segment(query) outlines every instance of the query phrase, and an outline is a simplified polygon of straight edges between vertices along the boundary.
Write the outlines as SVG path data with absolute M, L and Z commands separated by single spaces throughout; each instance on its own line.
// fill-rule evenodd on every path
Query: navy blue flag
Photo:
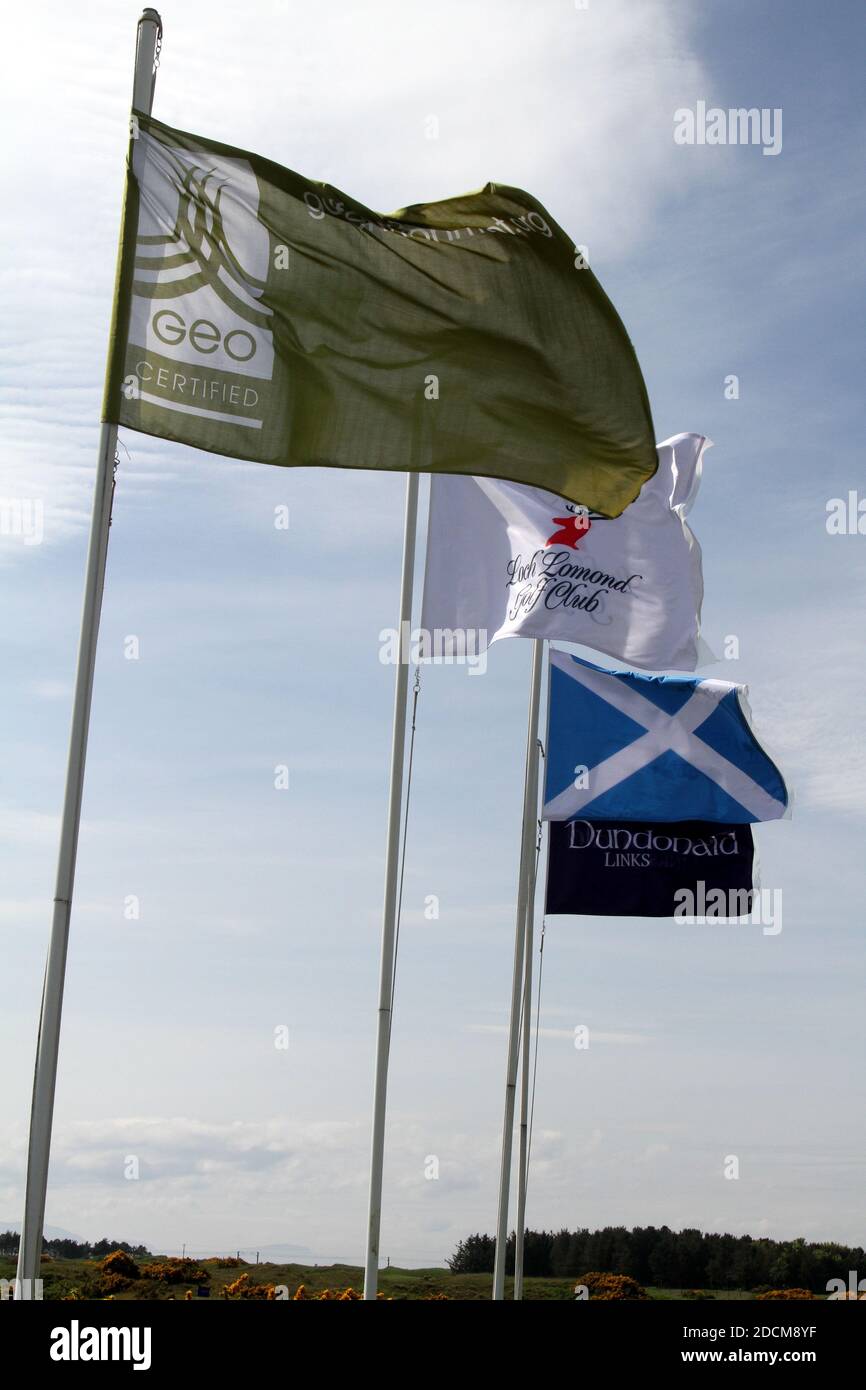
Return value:
M 716 822 L 613 822 L 578 819 L 568 822 L 554 822 L 549 825 L 548 864 L 545 913 L 566 915 L 673 917 L 682 909 L 685 889 L 697 915 L 703 917 L 707 904 L 724 901 L 723 918 L 746 916 L 752 909 L 754 846 L 750 825 L 720 825 Z
M 787 812 L 788 793 L 781 773 L 757 740 L 750 726 L 745 687 L 720 680 L 612 671 L 558 650 L 550 649 L 549 725 L 543 818 L 557 822 L 582 817 L 592 820 L 634 820 L 660 822 L 703 820 L 737 825 L 780 818 Z

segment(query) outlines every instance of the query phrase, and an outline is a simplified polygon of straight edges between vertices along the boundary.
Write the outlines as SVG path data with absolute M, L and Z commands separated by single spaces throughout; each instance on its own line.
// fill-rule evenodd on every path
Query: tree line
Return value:
M 43 1243 L 43 1253 L 56 1258 L 81 1259 L 99 1259 L 119 1249 L 133 1256 L 140 1257 L 150 1257 L 151 1253 L 145 1245 L 131 1245 L 125 1242 L 104 1238 L 94 1243 L 80 1242 L 70 1238 L 63 1239 L 46 1239 Z M 10 1230 L 0 1234 L 0 1256 L 17 1257 L 19 1249 L 20 1239 L 19 1233 Z
M 525 1231 L 524 1272 L 527 1276 L 574 1277 L 592 1271 L 629 1275 L 646 1287 L 712 1289 L 806 1288 L 816 1293 L 825 1292 L 830 1278 L 847 1278 L 851 1270 L 866 1278 L 866 1254 L 862 1247 L 850 1247 L 830 1241 L 808 1242 L 802 1237 L 786 1241 L 702 1232 L 696 1228 L 676 1231 L 666 1227 L 609 1227 L 599 1230 Z M 447 1264 L 453 1273 L 493 1273 L 495 1238 L 475 1233 L 460 1242 Z M 512 1232 L 507 1245 L 506 1271 L 513 1274 L 515 1237 Z

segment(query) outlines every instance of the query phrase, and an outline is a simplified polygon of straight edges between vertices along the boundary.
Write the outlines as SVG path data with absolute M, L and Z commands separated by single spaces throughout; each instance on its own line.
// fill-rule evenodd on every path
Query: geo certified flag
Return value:
M 120 425 L 232 457 L 281 465 L 311 465 L 492 475 L 541 486 L 609 517 L 619 515 L 657 469 L 650 409 L 637 358 L 618 315 L 573 243 L 531 195 L 503 185 L 383 216 L 337 191 L 252 154 L 170 128 L 155 119 L 134 113 L 103 419 Z
M 753 736 L 745 701 L 746 687 L 723 681 L 693 677 L 657 676 L 607 670 L 560 651 L 550 650 L 549 722 L 543 818 L 558 821 L 582 817 L 590 820 L 671 822 L 697 820 L 739 824 L 783 818 L 788 807 L 788 793 L 781 773 Z
M 518 636 L 580 643 L 644 669 L 694 670 L 698 660 L 699 622 L 703 588 L 700 548 L 685 519 L 698 490 L 703 452 L 710 442 L 699 434 L 680 434 L 657 446 L 659 467 L 632 504 L 616 519 L 606 519 L 550 493 L 507 481 L 477 477 L 435 476 L 431 485 L 422 630 L 442 633 L 443 656 L 470 631 L 480 649 L 500 638 Z
M 686 889 L 697 903 L 713 902 L 721 892 L 725 905 L 733 903 L 733 916 L 747 915 L 753 908 L 754 843 L 750 825 L 720 826 L 716 823 L 699 821 L 666 823 L 576 820 L 550 823 L 545 904 L 545 914 L 675 917 Z

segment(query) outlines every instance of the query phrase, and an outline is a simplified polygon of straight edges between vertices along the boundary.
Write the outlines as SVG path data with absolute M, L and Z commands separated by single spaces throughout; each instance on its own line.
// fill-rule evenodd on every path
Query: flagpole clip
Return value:
M 117 473 L 119 468 L 120 461 L 119 454 L 119 448 L 123 447 L 129 459 L 129 452 L 125 445 L 118 439 L 116 439 L 112 469 L 111 492 L 111 498 L 109 510 L 109 527 L 111 526 L 113 518 L 113 509 L 116 486 Z
M 111 527 L 113 519 L 113 510 L 116 487 L 116 479 L 120 461 L 119 456 L 119 452 L 116 441 L 112 467 L 111 490 L 111 496 L 109 506 L 108 526 Z

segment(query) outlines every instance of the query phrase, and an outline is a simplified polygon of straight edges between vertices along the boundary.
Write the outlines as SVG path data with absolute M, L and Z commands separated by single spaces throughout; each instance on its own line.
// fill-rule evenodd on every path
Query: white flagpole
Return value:
M 525 946 L 521 1046 L 521 1088 L 520 1107 L 517 1206 L 515 1233 L 515 1263 L 513 1297 L 515 1301 L 523 1298 L 523 1275 L 525 1232 L 525 1219 L 529 1161 L 528 1136 L 531 1023 L 533 963 L 534 919 L 538 840 L 533 857 L 529 887 L 525 928 Z
M 377 1296 L 388 1066 L 389 1061 L 400 853 L 400 833 L 405 751 L 409 664 L 408 651 L 404 651 L 404 636 L 411 626 L 419 479 L 417 471 L 407 475 L 398 644 L 399 659 L 396 669 L 383 916 L 380 955 L 380 980 L 368 1215 L 368 1236 L 365 1266 L 364 1300 L 375 1300 Z
M 493 1293 L 493 1300 L 504 1300 L 508 1216 L 519 1042 L 521 1002 L 524 986 L 524 967 L 530 885 L 534 878 L 535 837 L 538 814 L 538 778 L 539 762 L 538 731 L 544 648 L 544 640 L 536 639 L 533 644 L 525 770 L 523 820 L 515 933 L 515 940 L 502 1145 Z
M 110 526 L 117 427 L 103 423 L 100 434 L 66 780 L 61 829 L 52 929 L 48 950 L 36 1054 L 25 1186 L 25 1201 L 18 1262 L 16 1292 L 18 1298 L 31 1298 L 34 1280 L 39 1276 L 58 1056 L 62 1003 L 96 651 Z M 148 114 L 152 106 L 157 49 L 162 30 L 161 18 L 154 9 L 145 9 L 138 23 L 132 106 Z

